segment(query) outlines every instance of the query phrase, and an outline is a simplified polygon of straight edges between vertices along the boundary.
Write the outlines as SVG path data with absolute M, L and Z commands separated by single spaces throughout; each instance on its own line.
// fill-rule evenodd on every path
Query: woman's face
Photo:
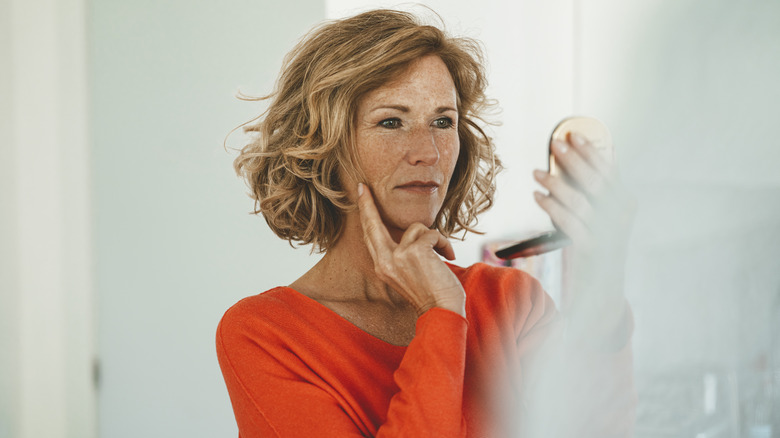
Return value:
M 359 159 L 380 214 L 391 232 L 404 230 L 417 221 L 431 227 L 442 206 L 459 153 L 457 98 L 456 89 L 447 67 L 439 57 L 431 55 L 415 60 L 396 80 L 366 94 L 359 100 L 356 118 L 356 143 Z

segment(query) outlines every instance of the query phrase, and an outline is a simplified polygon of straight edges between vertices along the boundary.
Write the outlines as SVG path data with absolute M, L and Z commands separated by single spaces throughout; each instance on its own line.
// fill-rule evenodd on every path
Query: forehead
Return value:
M 446 65 L 438 56 L 430 55 L 418 59 L 413 62 L 390 82 L 367 93 L 361 100 L 361 104 L 379 101 L 396 100 L 402 101 L 406 100 L 429 101 L 438 104 L 446 104 L 454 106 L 457 99 L 457 92 L 451 75 Z

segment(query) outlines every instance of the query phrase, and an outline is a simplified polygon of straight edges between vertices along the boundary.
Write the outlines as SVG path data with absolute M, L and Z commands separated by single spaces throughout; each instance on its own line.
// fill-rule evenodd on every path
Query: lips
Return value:
M 437 191 L 440 185 L 434 181 L 411 181 L 406 183 L 396 186 L 397 189 L 406 190 L 404 191 L 423 193 L 429 194 Z

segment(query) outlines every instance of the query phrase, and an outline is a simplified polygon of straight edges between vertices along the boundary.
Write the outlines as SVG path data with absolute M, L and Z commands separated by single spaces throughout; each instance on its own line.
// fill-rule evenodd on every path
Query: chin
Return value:
M 421 223 L 427 227 L 427 228 L 431 228 L 434 224 L 435 218 L 428 215 L 424 216 L 421 215 L 417 217 L 411 216 L 413 217 L 394 218 L 385 221 L 387 226 L 395 228 L 399 230 L 405 231 L 412 225 L 416 223 Z
M 408 201 L 410 200 L 393 200 L 392 207 L 388 208 L 380 207 L 380 214 L 384 222 L 387 227 L 402 231 L 406 231 L 409 227 L 415 223 L 420 223 L 424 225 L 428 228 L 432 227 L 441 208 L 440 202 L 427 202 L 421 203 L 416 200 Z

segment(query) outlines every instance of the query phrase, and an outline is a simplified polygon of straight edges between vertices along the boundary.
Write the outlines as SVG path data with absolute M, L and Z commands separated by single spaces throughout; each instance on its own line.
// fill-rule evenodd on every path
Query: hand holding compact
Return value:
M 572 240 L 572 247 L 567 250 L 568 276 L 567 280 L 569 295 L 567 304 L 563 309 L 578 338 L 603 344 L 602 340 L 611 338 L 624 319 L 625 301 L 623 294 L 623 282 L 628 239 L 635 210 L 635 202 L 621 185 L 615 164 L 594 147 L 584 136 L 576 132 L 571 132 L 562 139 L 554 139 L 551 144 L 551 151 L 561 171 L 549 173 L 537 170 L 533 173 L 537 180 L 550 194 L 535 193 L 536 201 L 550 216 L 554 224 Z
M 554 162 L 563 172 L 553 169 L 550 173 L 539 170 L 534 171 L 534 178 L 549 191 L 548 196 L 540 192 L 535 192 L 536 201 L 550 216 L 554 224 L 572 239 L 575 251 L 582 253 L 617 254 L 624 254 L 636 204 L 620 184 L 615 164 L 594 147 L 588 139 L 576 132 L 570 132 L 564 139 L 554 138 L 551 142 L 551 152 L 554 157 Z
M 442 234 L 419 223 L 415 223 L 407 229 L 398 243 L 393 240 L 376 207 L 371 193 L 365 185 L 358 184 L 358 204 L 365 241 L 374 263 L 375 271 L 379 278 L 412 304 L 419 315 L 434 307 L 441 307 L 465 316 L 465 291 L 457 278 L 436 253 L 440 254 L 449 260 L 455 260 L 454 252 L 450 243 Z

